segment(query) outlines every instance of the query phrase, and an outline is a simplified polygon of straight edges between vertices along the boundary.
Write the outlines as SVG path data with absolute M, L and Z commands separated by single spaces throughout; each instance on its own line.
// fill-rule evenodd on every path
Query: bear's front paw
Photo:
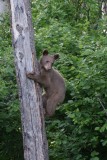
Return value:
M 27 77 L 32 79 L 34 77 L 35 73 L 36 72 L 29 72 L 31 73 L 26 73 L 26 75 Z

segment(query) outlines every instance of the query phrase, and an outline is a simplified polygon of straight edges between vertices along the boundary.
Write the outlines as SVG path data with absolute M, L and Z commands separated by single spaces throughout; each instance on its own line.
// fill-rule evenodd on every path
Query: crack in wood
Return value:
M 21 25 L 17 24 L 16 26 L 16 30 L 21 34 L 22 34 L 23 28 Z
M 24 57 L 23 53 L 21 52 L 19 52 L 20 63 L 21 61 L 21 64 Z

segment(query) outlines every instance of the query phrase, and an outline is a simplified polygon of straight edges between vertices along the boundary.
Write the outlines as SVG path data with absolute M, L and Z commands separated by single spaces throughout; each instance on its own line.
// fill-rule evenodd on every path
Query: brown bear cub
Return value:
M 43 95 L 43 107 L 45 108 L 45 112 L 46 116 L 52 116 L 55 112 L 55 110 L 58 104 L 62 102 L 64 102 L 63 101 L 65 97 L 65 83 L 63 78 L 58 71 L 52 68 L 52 66 L 55 60 L 56 60 L 60 57 L 59 56 L 58 54 L 52 55 L 48 55 L 48 51 L 44 49 L 42 58 L 40 60 L 40 75 L 36 75 L 35 73 L 29 73 L 28 72 L 27 77 L 41 84 L 43 87 L 45 91 L 45 93 Z

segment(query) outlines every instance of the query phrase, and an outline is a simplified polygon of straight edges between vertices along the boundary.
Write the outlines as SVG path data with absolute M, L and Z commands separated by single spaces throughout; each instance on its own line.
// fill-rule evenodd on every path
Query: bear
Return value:
M 59 72 L 52 67 L 56 59 L 57 60 L 59 58 L 59 54 L 51 55 L 48 54 L 48 50 L 44 50 L 43 53 L 43 54 L 39 62 L 40 69 L 40 73 L 41 74 L 37 75 L 34 73 L 27 73 L 27 77 L 39 83 L 43 88 L 45 92 L 42 97 L 43 102 L 43 106 L 45 109 L 45 116 L 46 116 L 50 117 L 54 115 L 57 105 L 63 102 L 65 97 L 65 92 L 66 92 L 64 79 Z

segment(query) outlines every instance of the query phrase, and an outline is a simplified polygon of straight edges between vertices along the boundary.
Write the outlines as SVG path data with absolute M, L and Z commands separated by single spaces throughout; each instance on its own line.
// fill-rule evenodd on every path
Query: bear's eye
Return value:
M 46 63 L 49 63 L 49 61 L 46 61 Z

